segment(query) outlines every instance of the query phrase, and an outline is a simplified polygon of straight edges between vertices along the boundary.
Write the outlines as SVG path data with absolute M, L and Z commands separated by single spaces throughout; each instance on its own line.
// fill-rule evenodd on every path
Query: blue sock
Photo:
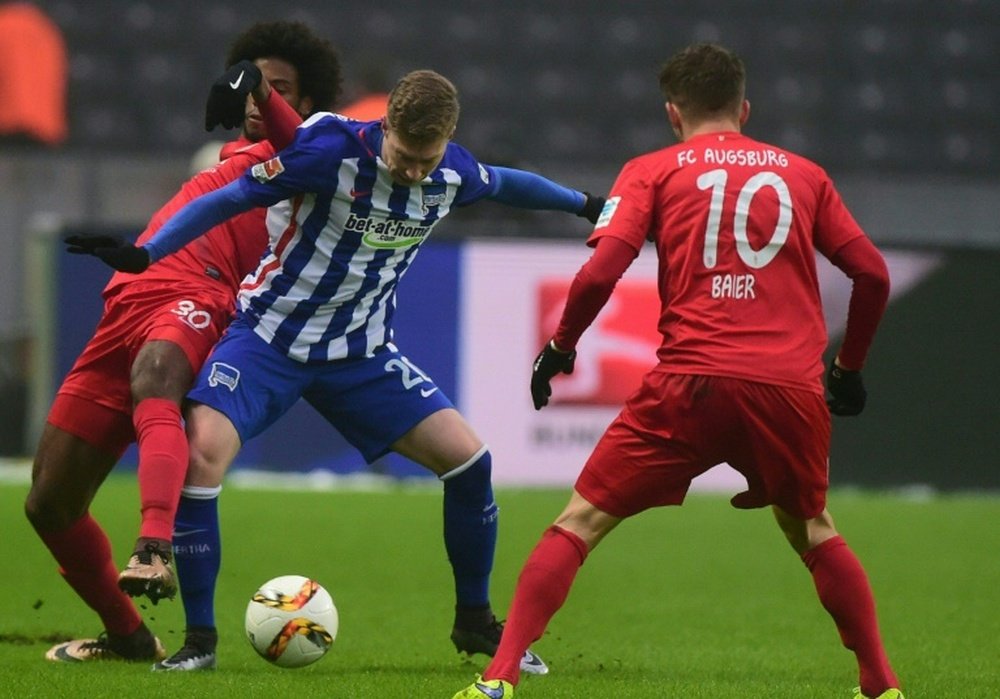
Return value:
M 444 536 L 446 550 L 453 569 L 457 607 L 489 607 L 489 579 L 493 564 L 498 525 L 498 508 L 494 500 L 491 482 L 491 455 L 485 446 L 468 461 L 441 478 L 444 484 Z
M 221 564 L 221 547 L 218 508 L 218 497 L 222 486 L 214 487 L 184 486 L 175 521 L 173 540 L 174 558 L 180 582 L 180 591 L 184 609 L 187 628 L 198 627 L 215 627 L 214 610 L 214 596 L 215 586 Z

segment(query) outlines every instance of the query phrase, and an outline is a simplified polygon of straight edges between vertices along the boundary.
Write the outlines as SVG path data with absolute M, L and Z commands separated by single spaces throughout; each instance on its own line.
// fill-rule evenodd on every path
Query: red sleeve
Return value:
M 838 355 L 839 363 L 847 370 L 860 370 L 863 366 L 878 325 L 883 315 L 888 299 L 890 284 L 888 272 L 884 259 L 872 242 L 866 237 L 858 237 L 843 245 L 830 260 L 853 281 L 844 340 Z
M 638 254 L 637 250 L 622 239 L 608 236 L 597 239 L 594 253 L 578 272 L 571 284 L 565 308 L 553 340 L 558 350 L 569 351 L 575 348 L 581 335 L 596 317 L 607 301 L 618 281 Z
M 297 128 L 303 121 L 301 116 L 272 88 L 266 101 L 258 107 L 263 118 L 268 139 L 276 150 L 279 151 L 290 145 L 293 140 Z
M 603 237 L 615 237 L 629 244 L 638 254 L 647 238 L 651 227 L 656 206 L 655 201 L 656 188 L 652 181 L 652 177 L 641 158 L 637 158 L 625 164 L 608 194 L 606 205 L 587 244 L 593 246 Z

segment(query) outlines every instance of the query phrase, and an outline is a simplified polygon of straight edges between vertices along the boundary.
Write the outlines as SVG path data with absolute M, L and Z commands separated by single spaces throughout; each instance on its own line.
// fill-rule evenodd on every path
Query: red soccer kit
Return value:
M 268 241 L 263 209 L 254 209 L 223 222 L 173 255 L 156 262 L 140 276 L 116 272 L 104 290 L 105 308 L 95 333 L 63 381 L 47 419 L 50 423 L 118 456 L 135 437 L 131 416 L 130 368 L 141 346 L 152 340 L 166 340 L 181 346 L 196 373 L 230 320 L 235 307 L 235 296 L 242 279 L 256 268 Z M 255 164 L 273 158 L 275 149 L 268 140 L 252 143 L 244 139 L 227 144 L 221 152 L 223 162 L 194 176 L 154 215 L 136 243 L 141 244 L 151 237 L 169 217 L 194 198 L 230 183 Z M 269 133 L 277 133 L 275 143 L 289 143 L 300 118 L 273 90 L 265 111 Z
M 622 517 L 652 506 L 681 503 L 692 478 L 724 460 L 748 478 L 749 490 L 733 499 L 736 506 L 751 507 L 774 503 L 803 518 L 818 515 L 825 505 L 830 419 L 822 394 L 823 355 L 827 342 L 815 262 L 816 251 L 835 261 L 839 251 L 858 239 L 870 245 L 823 170 L 808 160 L 730 131 L 696 136 L 680 144 L 635 158 L 624 166 L 608 197 L 607 205 L 588 244 L 611 238 L 605 245 L 627 264 L 649 239 L 659 255 L 660 331 L 664 339 L 657 353 L 659 361 L 598 444 L 576 486 L 595 506 Z M 557 347 L 571 349 L 593 316 L 594 294 L 572 293 L 555 339 Z

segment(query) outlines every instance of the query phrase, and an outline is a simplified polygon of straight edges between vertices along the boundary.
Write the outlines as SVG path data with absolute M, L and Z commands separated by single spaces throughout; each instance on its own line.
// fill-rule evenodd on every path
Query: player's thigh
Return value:
M 752 487 L 759 491 L 768 504 L 776 505 L 789 514 L 802 520 L 809 520 L 819 516 L 825 508 L 828 485 L 828 460 L 830 440 L 830 421 L 828 409 L 822 396 L 809 391 L 742 381 L 743 388 L 733 395 L 733 403 L 742 407 L 739 411 L 746 436 L 731 463 L 736 469 L 745 474 Z
M 132 355 L 130 348 L 136 329 L 135 319 L 112 299 L 108 303 L 94 333 L 64 378 L 59 389 L 59 395 L 71 395 L 93 404 L 99 405 L 126 415 L 131 414 L 132 402 L 129 378 Z M 74 411 L 66 410 L 60 417 L 71 421 L 85 416 L 74 415 Z M 67 426 L 57 423 L 60 428 Z
M 390 344 L 380 349 L 371 357 L 333 362 L 319 371 L 304 394 L 304 398 L 340 432 L 370 463 L 399 446 L 407 451 L 407 455 L 428 468 L 448 470 L 472 456 L 481 444 L 450 401 L 428 375 Z M 432 422 L 410 435 L 427 418 Z M 443 429 L 436 436 L 438 443 L 434 444 L 434 426 Z
M 135 402 L 151 397 L 167 398 L 179 402 L 190 387 L 196 373 L 221 336 L 230 319 L 232 307 L 231 294 L 209 289 L 181 290 L 177 289 L 160 297 L 151 295 L 145 302 L 150 305 L 139 337 L 136 341 L 136 352 L 131 371 L 131 388 Z
M 580 494 L 603 511 L 624 518 L 652 507 L 682 504 L 693 479 L 719 462 L 711 449 L 714 424 L 710 418 L 711 406 L 702 399 L 706 377 L 675 375 L 655 370 L 645 377 L 643 384 L 628 400 L 622 411 L 603 434 L 584 466 L 575 486 Z
M 262 432 L 288 411 L 299 398 L 315 373 L 315 368 L 291 359 L 269 345 L 244 323 L 236 320 L 205 361 L 187 397 L 192 404 L 201 404 L 209 407 L 226 417 L 234 428 L 241 444 Z
M 189 461 L 185 484 L 203 487 L 215 487 L 220 485 L 227 470 L 237 455 L 241 446 L 240 436 L 231 420 L 223 413 L 209 406 L 198 403 L 188 403 L 185 407 L 185 425 L 189 448 Z
M 391 445 L 391 449 L 409 459 L 424 466 L 439 476 L 443 475 L 467 462 L 482 449 L 483 444 L 469 424 L 457 410 L 448 407 L 426 417 Z
M 130 383 L 133 400 L 137 403 L 148 398 L 162 398 L 174 401 L 179 404 L 193 383 L 194 372 L 183 349 L 175 343 L 167 340 L 155 340 L 145 344 L 137 355 L 132 367 Z
M 45 424 L 33 464 L 31 485 L 25 504 L 26 515 L 36 529 L 52 531 L 66 528 L 86 513 L 97 491 L 115 465 L 124 447 L 101 447 L 50 423 Z

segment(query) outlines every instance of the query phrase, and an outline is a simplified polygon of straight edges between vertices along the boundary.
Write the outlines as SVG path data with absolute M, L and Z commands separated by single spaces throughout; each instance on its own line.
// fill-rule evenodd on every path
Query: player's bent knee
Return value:
M 570 501 L 554 523 L 555 526 L 573 533 L 587 544 L 588 550 L 593 550 L 607 534 L 611 532 L 622 520 L 601 510 L 574 491 Z
M 40 492 L 36 489 L 32 488 L 25 500 L 24 510 L 26 518 L 35 530 L 39 532 L 48 531 L 60 531 L 67 528 L 75 521 L 84 515 L 87 510 L 87 502 L 71 502 L 57 496 Z
M 193 449 L 190 454 L 188 469 L 185 479 L 185 486 L 193 486 L 207 488 L 213 488 L 221 485 L 230 462 L 223 459 L 211 458 L 206 455 L 197 453 Z

